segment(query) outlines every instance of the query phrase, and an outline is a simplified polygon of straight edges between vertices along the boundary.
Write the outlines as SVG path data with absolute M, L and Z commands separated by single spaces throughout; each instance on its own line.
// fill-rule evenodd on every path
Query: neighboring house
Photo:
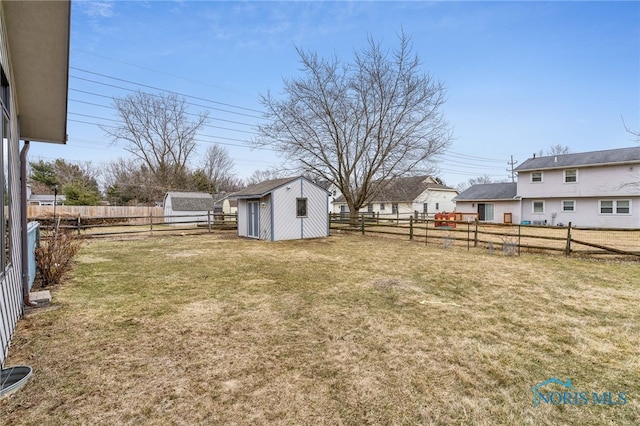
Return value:
M 463 218 L 477 217 L 479 221 L 497 223 L 519 223 L 520 219 L 520 201 L 517 197 L 517 183 L 491 183 L 489 184 L 477 184 L 472 186 L 461 193 L 455 198 L 456 206 L 456 213 L 462 213 Z
M 571 223 L 576 226 L 587 227 L 640 228 L 640 147 L 626 148 L 530 158 L 515 169 L 518 174 L 518 195 L 521 199 L 521 219 L 532 223 L 554 225 Z
M 68 86 L 70 18 L 70 1 L 39 2 L 17 1 L 0 1 L 0 114 L 2 121 L 0 128 L 0 161 L 3 171 L 0 175 L 0 195 L 6 204 L 4 209 L 0 209 L 0 243 L 3 255 L 0 260 L 0 366 L 3 366 L 17 321 L 24 314 L 24 304 L 32 304 L 29 298 L 29 269 L 27 241 L 27 175 L 26 171 L 28 150 L 31 142 L 66 143 L 67 96 Z M 20 139 L 25 142 L 20 149 Z
M 46 195 L 36 195 L 32 194 L 28 199 L 28 204 L 30 205 L 49 206 L 53 206 L 54 204 L 59 205 L 64 205 L 66 198 L 64 195 L 45 194 Z
M 456 211 L 462 213 L 477 213 L 480 221 L 504 223 L 511 212 L 512 222 L 539 225 L 566 225 L 570 222 L 575 226 L 605 228 L 640 228 L 640 147 L 626 148 L 530 158 L 514 170 L 519 174 L 517 184 L 497 184 L 475 185 L 462 193 L 456 199 Z
M 248 187 L 229 196 L 238 200 L 238 235 L 246 237 L 273 241 L 325 237 L 329 236 L 328 200 L 329 194 L 325 189 L 304 177 L 293 177 L 266 181 Z
M 206 222 L 213 219 L 214 207 L 214 199 L 212 195 L 208 193 L 194 192 L 168 192 L 165 196 L 163 201 L 164 223 L 169 224 L 174 224 L 194 222 Z
M 215 210 L 216 213 L 222 213 L 226 215 L 231 215 L 237 213 L 237 199 L 230 199 L 228 194 L 225 192 L 213 195 L 214 200 Z
M 412 177 L 398 178 L 389 183 L 382 191 L 375 195 L 367 205 L 360 209 L 360 213 L 367 213 L 385 215 L 404 216 L 417 213 L 422 217 L 427 216 L 431 217 L 437 212 L 450 212 L 455 210 L 454 197 L 458 195 L 458 190 L 437 183 L 431 176 L 416 176 Z M 346 214 L 350 211 L 343 195 L 333 201 L 333 213 Z

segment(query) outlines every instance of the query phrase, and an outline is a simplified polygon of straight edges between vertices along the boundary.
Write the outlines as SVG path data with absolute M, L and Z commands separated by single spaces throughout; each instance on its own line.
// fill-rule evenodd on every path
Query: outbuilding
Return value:
M 250 186 L 229 196 L 238 200 L 238 236 L 272 241 L 326 237 L 329 236 L 329 216 L 328 212 L 329 192 L 317 184 L 304 177 L 300 176 L 266 181 Z
M 164 222 L 174 224 L 192 222 L 207 222 L 209 218 L 214 212 L 214 199 L 212 195 L 208 193 L 194 192 L 169 192 L 165 195 L 163 203 Z

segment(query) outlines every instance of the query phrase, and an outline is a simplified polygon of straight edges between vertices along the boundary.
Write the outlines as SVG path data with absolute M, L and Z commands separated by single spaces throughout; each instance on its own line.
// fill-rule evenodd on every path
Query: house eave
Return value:
M 2 1 L 11 60 L 13 81 L 12 94 L 16 94 L 21 140 L 65 144 L 67 139 L 67 120 L 71 2 L 67 1 Z

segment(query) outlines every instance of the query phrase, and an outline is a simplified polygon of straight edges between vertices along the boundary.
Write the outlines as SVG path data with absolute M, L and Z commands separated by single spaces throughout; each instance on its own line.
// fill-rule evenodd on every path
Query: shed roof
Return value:
M 188 192 L 168 192 L 165 197 L 165 200 L 170 197 L 172 209 L 175 211 L 210 211 L 214 210 L 214 199 L 212 195 L 208 193 Z
M 513 200 L 517 194 L 517 183 L 491 183 L 487 184 L 476 184 L 467 189 L 454 198 L 455 201 L 472 201 L 485 200 L 489 201 L 506 200 Z
M 398 178 L 394 179 L 381 191 L 377 195 L 373 197 L 372 202 L 411 202 L 417 198 L 426 190 L 453 191 L 457 192 L 457 190 L 434 182 L 430 176 L 421 175 L 423 176 L 417 176 Z M 345 201 L 344 195 L 342 195 L 334 201 L 339 203 Z
M 298 177 L 291 177 L 264 181 L 253 185 L 250 185 L 245 188 L 230 195 L 229 198 L 252 198 L 259 197 L 263 196 L 284 185 L 302 177 L 296 176 Z
M 67 103 L 69 60 L 70 22 L 71 8 L 70 1 L 3 1 L 1 6 L 5 16 L 4 22 L 6 29 L 11 58 L 19 118 L 20 138 L 24 140 L 66 144 Z
M 515 168 L 516 172 L 536 170 L 564 168 L 568 167 L 589 166 L 609 165 L 625 163 L 635 163 L 640 162 L 640 147 L 623 148 L 559 155 L 529 158 L 519 166 Z

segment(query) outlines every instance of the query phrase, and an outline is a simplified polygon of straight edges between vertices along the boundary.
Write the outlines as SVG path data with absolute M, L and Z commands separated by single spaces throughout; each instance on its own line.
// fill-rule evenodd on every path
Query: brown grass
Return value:
M 23 389 L 0 402 L 3 424 L 350 424 L 638 424 L 640 420 L 640 324 L 636 301 L 640 300 L 640 271 L 637 263 L 609 262 L 531 255 L 516 257 L 491 256 L 480 250 L 441 249 L 393 239 L 340 235 L 324 239 L 273 243 L 231 238 L 227 234 L 153 238 L 131 241 L 91 241 L 81 252 L 72 280 L 54 292 L 54 302 L 61 308 L 37 314 L 20 321 L 6 365 L 29 364 L 35 373 Z M 577 391 L 627 391 L 627 404 L 617 406 L 533 406 L 532 386 L 549 378 L 570 379 Z

